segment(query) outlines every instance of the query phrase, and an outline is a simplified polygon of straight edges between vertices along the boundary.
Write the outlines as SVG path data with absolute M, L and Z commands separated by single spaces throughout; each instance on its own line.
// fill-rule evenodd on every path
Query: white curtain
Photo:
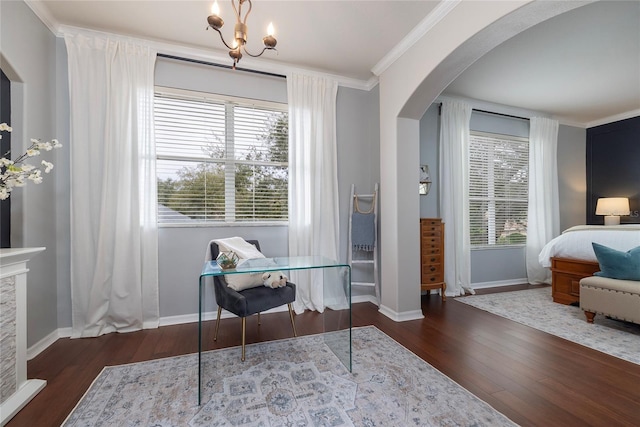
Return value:
M 470 286 L 470 231 L 468 214 L 469 210 L 469 127 L 472 109 L 470 105 L 458 100 L 443 100 L 441 114 L 440 151 L 440 210 L 442 219 L 445 225 L 444 259 L 446 290 L 446 294 L 450 296 L 464 295 L 466 291 L 474 293 Z
M 71 126 L 70 154 L 71 158 L 71 275 L 73 337 L 92 337 L 116 331 L 125 332 L 158 326 L 158 288 L 155 153 L 153 137 L 153 105 L 155 52 L 148 47 L 127 40 L 78 31 L 65 34 L 68 56 Z
M 558 124 L 556 120 L 535 117 L 530 119 L 529 153 L 529 175 L 528 218 L 526 248 L 526 262 L 528 282 L 532 284 L 541 283 L 551 283 L 551 274 L 549 270 L 541 266 L 538 259 L 539 254 L 546 243 L 559 234 L 559 207 L 557 161 L 557 146 Z
M 287 75 L 289 116 L 289 257 L 315 255 L 337 260 L 339 236 L 336 127 L 336 108 L 337 82 L 328 78 L 295 74 Z M 294 307 L 297 314 L 307 309 L 323 312 L 325 307 L 337 308 L 346 302 L 341 282 L 332 269 L 291 271 L 292 281 L 297 285 L 297 294 Z

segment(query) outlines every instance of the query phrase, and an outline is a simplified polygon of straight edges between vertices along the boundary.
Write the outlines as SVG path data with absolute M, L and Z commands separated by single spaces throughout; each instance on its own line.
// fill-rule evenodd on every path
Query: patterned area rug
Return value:
M 349 373 L 326 345 L 322 335 L 318 335 L 247 345 L 247 362 L 241 363 L 239 347 L 202 353 L 206 364 L 202 406 L 197 406 L 197 354 L 105 368 L 65 422 L 64 426 L 297 426 L 511 426 L 516 425 L 501 414 L 374 327 L 353 329 L 353 373 Z
M 578 307 L 554 303 L 552 299 L 550 286 L 545 288 L 471 296 L 456 298 L 456 301 L 464 303 L 534 328 L 619 358 L 635 363 L 640 365 L 640 325 L 610 319 L 597 314 L 593 324 L 588 324 L 582 310 Z

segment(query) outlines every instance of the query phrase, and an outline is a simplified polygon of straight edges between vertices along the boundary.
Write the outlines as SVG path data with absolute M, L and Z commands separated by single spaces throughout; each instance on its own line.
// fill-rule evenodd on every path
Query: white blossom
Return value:
M 63 146 L 56 139 L 52 139 L 51 142 L 42 142 L 38 139 L 31 139 L 31 144 L 25 153 L 11 160 L 4 157 L 0 158 L 0 190 L 0 200 L 4 200 L 10 197 L 13 188 L 25 186 L 28 180 L 40 185 L 43 180 L 41 168 L 44 168 L 44 173 L 49 173 L 54 167 L 52 163 L 42 160 L 40 168 L 23 162 L 25 159 L 40 155 L 40 150 L 49 151 Z M 0 131 L 12 132 L 12 128 L 5 123 L 0 123 Z
M 25 185 L 26 183 L 24 180 L 24 176 L 20 175 L 12 175 L 7 179 L 6 183 L 9 188 L 16 187 L 21 187 Z
M 29 174 L 28 179 L 35 183 L 35 184 L 39 184 L 41 183 L 43 179 L 41 175 L 41 171 L 39 170 L 35 170 Z
M 38 149 L 42 149 L 46 151 L 50 151 L 54 148 L 53 147 L 49 142 L 40 143 L 40 142 L 36 144 L 36 148 Z
M 49 173 L 53 168 L 55 166 L 51 163 L 44 160 L 43 159 L 41 163 L 45 168 L 45 173 Z

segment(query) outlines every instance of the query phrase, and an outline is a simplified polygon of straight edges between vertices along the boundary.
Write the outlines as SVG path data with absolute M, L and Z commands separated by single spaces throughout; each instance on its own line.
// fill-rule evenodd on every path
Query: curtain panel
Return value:
M 336 112 L 337 82 L 329 78 L 294 74 L 287 75 L 289 118 L 289 256 L 319 255 L 334 260 L 338 260 L 339 225 L 338 212 L 337 150 L 336 133 Z M 297 285 L 297 294 L 294 307 L 297 314 L 307 309 L 323 312 L 325 307 L 337 308 L 346 307 L 346 297 L 343 289 L 335 287 L 343 282 L 335 278 L 326 277 L 334 273 L 328 269 L 325 273 L 320 269 L 291 272 L 292 280 Z
M 153 105 L 155 52 L 150 48 L 125 39 L 80 32 L 69 32 L 64 35 L 68 54 L 70 100 L 71 210 L 71 280 L 73 337 L 93 337 L 112 332 L 126 332 L 158 326 L 159 309 L 158 296 L 155 152 L 153 137 Z
M 462 101 L 454 100 L 443 100 L 441 114 L 440 151 L 440 210 L 442 219 L 446 226 L 444 255 L 445 259 L 445 281 L 447 285 L 446 294 L 450 296 L 464 295 L 466 291 L 474 293 L 470 285 L 470 248 L 469 203 L 469 130 L 472 109 L 470 105 Z
M 526 265 L 528 282 L 532 284 L 545 283 L 551 283 L 551 272 L 540 264 L 538 256 L 545 244 L 559 234 L 559 205 L 557 159 L 557 140 L 559 124 L 556 120 L 533 117 L 530 121 L 529 154 L 528 218 L 526 246 Z

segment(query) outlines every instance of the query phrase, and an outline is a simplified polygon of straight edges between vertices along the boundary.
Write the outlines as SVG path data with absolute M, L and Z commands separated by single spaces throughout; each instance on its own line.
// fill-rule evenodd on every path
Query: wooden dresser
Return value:
M 446 300 L 445 294 L 446 286 L 444 279 L 444 223 L 438 218 L 420 218 L 420 225 L 421 251 L 421 291 L 429 291 L 433 289 L 440 289 L 440 293 L 443 300 Z
M 552 287 L 552 297 L 554 302 L 564 304 L 571 304 L 579 302 L 579 295 L 580 287 L 579 282 L 582 278 L 587 277 L 600 270 L 598 262 L 562 258 L 551 257 Z

